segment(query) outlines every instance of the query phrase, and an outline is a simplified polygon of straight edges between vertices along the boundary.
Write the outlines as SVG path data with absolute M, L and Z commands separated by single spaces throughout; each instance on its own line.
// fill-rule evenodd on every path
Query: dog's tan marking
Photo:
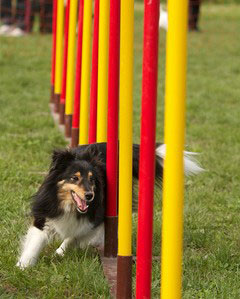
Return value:
M 60 207 L 64 209 L 65 209 L 68 205 L 71 210 L 74 210 L 75 206 L 74 202 L 72 198 L 71 191 L 74 191 L 80 198 L 84 199 L 84 195 L 86 191 L 82 186 L 77 186 L 79 185 L 68 183 L 64 183 L 66 184 L 61 185 L 58 191 L 58 197 L 60 201 Z
M 81 174 L 82 173 L 78 172 L 73 175 L 77 176 L 80 180 L 81 178 Z
M 65 182 L 65 180 L 62 180 L 58 182 L 57 185 L 60 186 L 64 184 Z

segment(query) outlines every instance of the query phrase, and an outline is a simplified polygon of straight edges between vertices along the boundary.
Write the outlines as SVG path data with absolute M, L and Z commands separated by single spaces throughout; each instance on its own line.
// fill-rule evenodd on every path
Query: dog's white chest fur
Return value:
M 60 236 L 62 239 L 71 238 L 79 238 L 83 237 L 88 234 L 93 230 L 93 224 L 91 224 L 87 218 L 88 217 L 83 217 L 79 219 L 77 219 L 75 214 L 71 213 L 65 213 L 62 217 L 55 219 L 52 221 L 50 221 L 50 224 L 54 229 Z

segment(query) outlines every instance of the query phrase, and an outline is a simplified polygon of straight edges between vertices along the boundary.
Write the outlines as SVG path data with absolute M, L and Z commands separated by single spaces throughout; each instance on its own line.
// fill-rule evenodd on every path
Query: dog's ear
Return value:
M 75 155 L 69 150 L 54 150 L 52 156 L 52 162 L 50 168 L 51 170 L 56 169 L 61 169 L 67 167 L 69 163 L 75 159 Z

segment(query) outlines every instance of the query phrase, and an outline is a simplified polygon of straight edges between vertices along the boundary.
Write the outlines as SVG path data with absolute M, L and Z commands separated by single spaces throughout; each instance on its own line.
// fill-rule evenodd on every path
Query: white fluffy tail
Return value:
M 197 153 L 192 152 L 184 151 L 184 171 L 187 176 L 197 174 L 203 171 L 204 171 L 204 169 L 200 167 L 199 163 L 192 157 L 197 155 Z M 166 155 L 166 144 L 163 144 L 156 148 L 156 155 L 164 160 Z
M 166 30 L 167 32 L 168 26 L 168 14 L 164 9 L 163 11 L 161 4 L 160 6 L 160 14 L 159 23 L 159 27 L 160 27 Z

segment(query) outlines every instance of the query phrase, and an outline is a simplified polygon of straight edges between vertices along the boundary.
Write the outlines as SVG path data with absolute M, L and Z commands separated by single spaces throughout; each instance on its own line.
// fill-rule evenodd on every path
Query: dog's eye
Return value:
M 94 183 L 94 178 L 91 176 L 89 179 L 90 182 L 93 183 Z
M 71 179 L 76 182 L 76 180 L 77 182 L 79 178 L 77 177 L 79 176 L 73 176 Z

